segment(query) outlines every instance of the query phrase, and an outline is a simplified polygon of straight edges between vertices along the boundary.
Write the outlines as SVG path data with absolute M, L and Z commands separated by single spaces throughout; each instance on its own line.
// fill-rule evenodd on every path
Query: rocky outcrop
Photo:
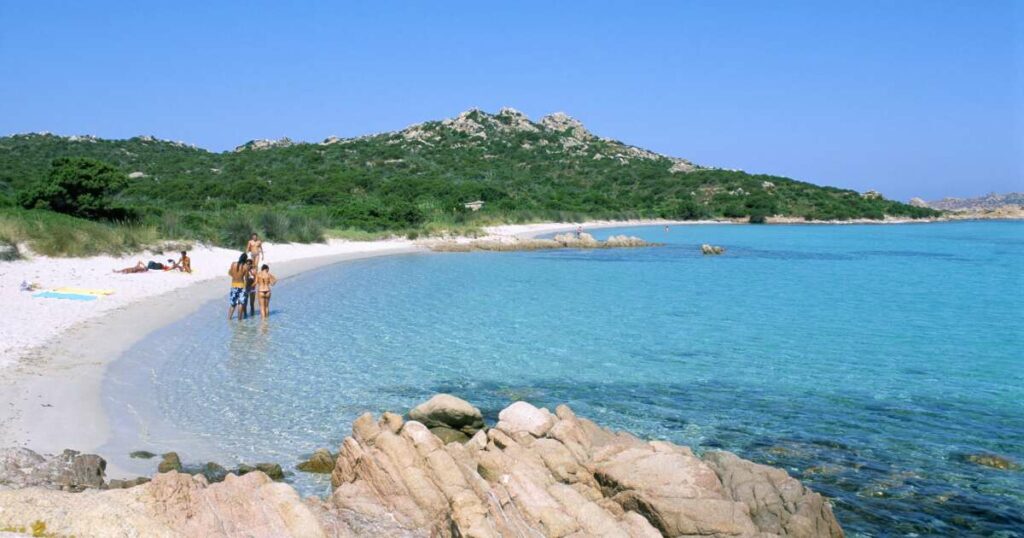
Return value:
M 743 460 L 728 452 L 713 452 L 700 459 L 687 448 L 660 441 L 646 442 L 627 434 L 608 431 L 560 406 L 555 413 L 519 401 L 500 412 L 497 427 L 477 433 L 467 444 L 443 443 L 418 421 L 399 424 L 364 415 L 353 424 L 353 435 L 344 441 L 331 481 L 335 488 L 326 511 L 350 511 L 370 520 L 389 517 L 406 532 L 424 531 L 432 536 L 761 536 L 843 536 L 827 501 L 782 471 Z
M 31 450 L 19 447 L 0 449 L 0 485 L 13 488 L 36 487 L 69 491 L 81 491 L 88 488 L 103 488 L 106 460 L 94 454 L 82 454 L 73 450 L 66 450 L 58 455 L 41 455 Z
M 599 241 L 590 234 L 585 232 L 580 234 L 572 233 L 557 234 L 551 239 L 523 239 L 515 237 L 498 237 L 469 241 L 458 241 L 436 240 L 426 241 L 421 243 L 436 252 L 468 252 L 476 250 L 491 251 L 521 251 L 572 248 L 583 249 L 620 248 L 632 248 L 662 246 L 661 244 L 648 242 L 638 237 L 621 235 L 611 236 L 605 241 Z
M 720 246 L 716 246 L 708 244 L 701 244 L 701 250 L 702 254 L 707 255 L 719 255 L 724 253 L 725 249 Z
M 915 197 L 910 199 L 908 203 L 912 206 L 921 208 L 925 208 L 929 207 L 928 202 L 919 197 Z
M 11 527 L 29 527 L 36 522 L 44 522 L 47 535 L 122 537 L 136 536 L 157 537 L 203 536 L 208 537 L 320 537 L 327 536 L 313 508 L 302 501 L 294 489 L 284 484 L 275 483 L 263 473 L 256 472 L 240 477 L 229 475 L 224 482 L 211 485 L 200 475 L 192 476 L 172 471 L 155 476 L 151 482 L 133 488 L 102 491 L 92 490 L 81 493 L 54 492 L 39 488 L 0 491 L 0 522 Z
M 340 537 L 361 536 L 418 537 L 696 537 L 843 537 L 827 501 L 781 470 L 749 462 L 727 452 L 712 452 L 699 457 L 686 447 L 606 430 L 561 405 L 554 412 L 518 401 L 501 411 L 495 428 L 478 430 L 466 443 L 444 442 L 423 423 L 387 412 L 377 420 L 368 412 L 353 422 L 352 435 L 344 440 L 331 472 L 332 493 L 327 499 L 310 498 L 303 501 L 289 485 L 276 483 L 261 470 L 249 470 L 243 477 L 227 473 L 222 482 L 212 484 L 201 474 L 190 475 L 171 471 L 108 490 L 91 489 L 78 493 L 48 490 L 31 481 L 19 480 L 15 489 L 0 488 L 0 522 L 11 528 L 44 528 L 48 534 L 83 536 Z M 428 420 L 452 416 L 447 410 L 460 409 L 458 423 L 476 423 L 472 405 L 452 397 L 433 399 L 414 413 Z M 45 467 L 38 456 L 14 449 L 1 452 L 5 471 Z

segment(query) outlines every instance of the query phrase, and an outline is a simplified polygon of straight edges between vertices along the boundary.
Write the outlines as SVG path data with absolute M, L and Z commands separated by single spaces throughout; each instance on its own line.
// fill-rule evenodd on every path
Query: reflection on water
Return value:
M 563 402 L 600 423 L 648 437 L 669 439 L 702 450 L 721 448 L 783 469 L 833 499 L 840 522 L 854 535 L 1009 535 L 1024 527 L 1024 473 L 977 466 L 966 455 L 991 452 L 1024 463 L 1024 368 L 1022 364 L 1024 297 L 1024 223 L 989 223 L 892 226 L 713 226 L 635 229 L 628 232 L 671 243 L 659 249 L 397 256 L 345 264 L 280 282 L 271 319 L 224 323 L 220 302 L 147 338 L 113 366 L 107 384 L 118 397 L 109 404 L 115 417 L 137 409 L 150 432 L 146 438 L 128 426 L 117 429 L 118 447 L 177 450 L 198 461 L 292 463 L 320 446 L 335 448 L 362 411 L 405 410 L 437 391 L 451 392 L 476 403 L 493 423 L 500 408 L 519 398 L 550 407 Z M 298 474 L 289 478 L 305 493 L 326 493 L 324 478 Z M 697 249 L 704 242 L 726 246 L 726 255 L 704 258 Z

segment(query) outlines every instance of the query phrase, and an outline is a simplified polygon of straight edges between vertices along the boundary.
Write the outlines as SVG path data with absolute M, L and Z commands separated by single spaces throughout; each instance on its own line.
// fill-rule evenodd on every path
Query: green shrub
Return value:
M 46 209 L 79 217 L 92 219 L 122 220 L 132 215 L 130 211 L 116 204 L 114 198 L 127 184 L 127 175 L 110 165 L 93 159 L 64 157 L 53 160 L 47 180 L 39 182 L 23 192 L 20 200 L 23 207 L 30 209 Z

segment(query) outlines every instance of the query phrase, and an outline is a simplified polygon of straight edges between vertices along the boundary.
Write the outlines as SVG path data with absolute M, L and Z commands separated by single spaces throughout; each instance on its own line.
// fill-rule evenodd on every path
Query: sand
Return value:
M 55 453 L 68 448 L 94 453 L 109 440 L 110 425 L 102 405 L 101 388 L 107 366 L 153 331 L 193 313 L 208 300 L 226 298 L 229 280 L 225 271 L 240 252 L 220 248 L 198 247 L 190 252 L 194 274 L 154 271 L 138 274 L 115 274 L 111 269 L 132 266 L 139 260 L 165 260 L 173 255 L 149 253 L 123 257 L 57 258 L 37 257 L 21 261 L 0 263 L 0 301 L 4 306 L 4 321 L 0 329 L 0 446 L 25 446 L 41 452 Z M 286 292 L 287 278 L 309 270 L 344 261 L 375 256 L 429 252 L 422 245 L 403 239 L 365 242 L 331 241 L 325 244 L 299 245 L 266 245 L 266 260 L 280 280 L 281 292 Z M 64 286 L 115 290 L 112 295 L 88 302 L 33 298 L 31 293 L 19 291 L 21 281 L 36 282 L 48 288 Z M 527 237 L 576 229 L 576 223 L 546 223 L 498 226 L 486 229 L 489 238 Z M 693 224 L 659 220 L 626 221 L 599 221 L 583 223 L 584 229 L 625 226 Z M 109 477 L 129 476 L 122 469 L 108 468 Z

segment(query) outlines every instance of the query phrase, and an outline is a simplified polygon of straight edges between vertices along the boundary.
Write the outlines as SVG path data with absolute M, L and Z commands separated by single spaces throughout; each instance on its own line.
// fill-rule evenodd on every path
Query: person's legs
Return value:
M 269 317 L 269 305 L 271 293 L 267 291 L 261 298 L 261 312 L 264 318 Z
M 248 307 L 249 316 L 255 316 L 255 312 L 257 300 L 257 293 L 254 288 L 249 294 Z

